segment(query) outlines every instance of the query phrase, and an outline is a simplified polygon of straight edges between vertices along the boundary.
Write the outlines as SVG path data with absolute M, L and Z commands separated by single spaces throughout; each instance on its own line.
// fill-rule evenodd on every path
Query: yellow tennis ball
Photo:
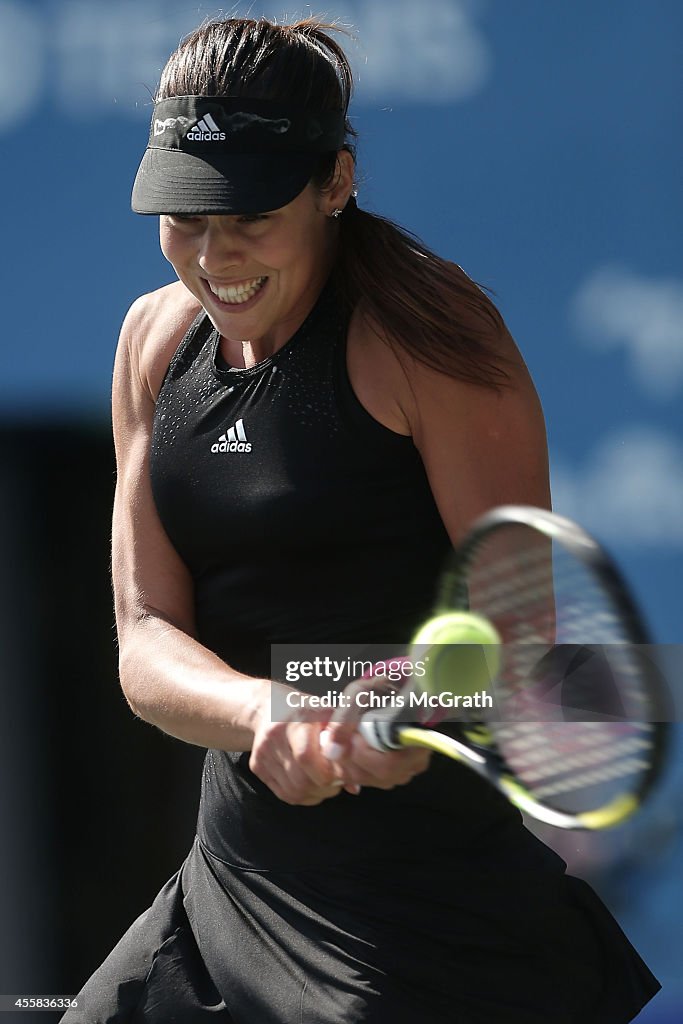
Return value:
M 500 670 L 501 658 L 500 650 L 501 640 L 499 633 L 487 619 L 474 613 L 461 611 L 441 614 L 429 620 L 419 629 L 412 642 L 411 655 L 425 662 L 425 676 L 419 681 L 422 688 L 431 694 L 450 692 L 465 696 L 487 689 Z

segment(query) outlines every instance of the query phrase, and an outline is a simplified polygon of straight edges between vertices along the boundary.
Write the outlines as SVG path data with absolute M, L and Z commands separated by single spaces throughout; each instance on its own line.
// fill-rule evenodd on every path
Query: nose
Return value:
M 206 229 L 202 234 L 199 247 L 198 262 L 201 269 L 209 276 L 219 277 L 228 269 L 238 267 L 244 262 L 245 255 L 238 234 L 226 218 L 218 216 L 206 217 Z

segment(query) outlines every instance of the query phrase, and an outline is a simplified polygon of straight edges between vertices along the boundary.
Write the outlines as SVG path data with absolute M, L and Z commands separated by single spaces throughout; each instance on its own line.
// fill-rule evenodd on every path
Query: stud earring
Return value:
M 337 208 L 332 212 L 331 216 L 336 219 L 343 213 L 343 209 L 339 208 Z

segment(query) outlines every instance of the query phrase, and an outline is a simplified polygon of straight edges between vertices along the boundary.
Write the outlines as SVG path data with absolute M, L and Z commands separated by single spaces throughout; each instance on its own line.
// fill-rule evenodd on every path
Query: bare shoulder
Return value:
M 409 435 L 411 431 L 406 411 L 406 387 L 405 372 L 395 346 L 382 327 L 370 318 L 361 305 L 355 311 L 350 324 L 347 341 L 347 370 L 352 389 L 361 404 L 372 417 L 389 429 L 400 434 Z
M 508 413 L 515 408 L 524 408 L 533 416 L 540 414 L 540 405 L 535 387 L 523 356 L 502 316 L 480 288 L 459 265 L 446 262 L 445 266 L 453 289 L 446 289 L 446 296 L 453 309 L 454 320 L 477 335 L 481 332 L 491 361 L 505 375 L 495 387 L 485 387 L 431 368 L 415 358 L 410 359 L 410 373 L 413 402 L 413 417 L 416 427 L 428 416 L 432 418 L 445 414 L 451 423 L 459 417 L 468 422 L 481 419 L 494 424 L 493 413 Z M 468 300 L 473 287 L 487 300 L 485 305 L 475 306 Z M 496 314 L 495 322 L 484 313 L 486 305 Z
M 152 292 L 142 295 L 132 304 L 123 323 L 119 345 L 126 348 L 128 358 L 148 396 L 155 403 L 166 372 L 173 356 L 190 326 L 201 310 L 201 305 L 181 282 L 174 282 Z
M 442 311 L 452 309 L 453 323 L 485 341 L 487 357 L 506 374 L 501 386 L 490 387 L 430 366 L 418 354 L 408 351 L 381 323 L 373 322 L 359 307 L 351 324 L 347 357 L 350 379 L 359 400 L 374 417 L 399 433 L 410 435 L 422 459 L 434 498 L 453 543 L 458 543 L 469 524 L 481 513 L 499 504 L 518 503 L 549 507 L 548 461 L 544 417 L 538 395 L 521 353 L 498 311 L 478 301 L 477 287 L 461 268 L 449 263 L 445 277 L 441 276 L 443 291 Z
M 500 407 L 502 394 L 516 395 L 516 400 L 538 408 L 538 396 L 520 351 L 501 317 L 498 327 L 485 320 L 466 298 L 476 286 L 460 266 L 445 261 L 442 265 L 447 272 L 444 293 L 445 304 L 453 309 L 453 321 L 476 331 L 486 330 L 486 343 L 493 360 L 506 374 L 505 384 L 499 391 L 475 385 L 454 375 L 428 366 L 421 358 L 405 349 L 384 325 L 371 316 L 361 305 L 356 309 L 349 329 L 347 359 L 350 381 L 359 400 L 375 418 L 397 432 L 412 435 L 417 442 L 426 414 L 432 423 L 441 411 L 452 428 L 459 417 L 470 420 L 473 407 L 488 417 L 492 409 Z

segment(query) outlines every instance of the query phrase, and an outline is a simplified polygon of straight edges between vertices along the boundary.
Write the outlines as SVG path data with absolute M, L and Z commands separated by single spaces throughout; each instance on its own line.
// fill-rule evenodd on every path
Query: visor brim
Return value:
M 174 214 L 202 215 L 221 214 L 230 215 L 263 213 L 283 208 L 298 196 L 308 184 L 320 159 L 320 154 L 279 154 L 275 155 L 232 153 L 212 156 L 210 160 L 183 151 L 148 148 L 140 164 L 133 188 L 131 205 L 134 212 L 153 215 Z

